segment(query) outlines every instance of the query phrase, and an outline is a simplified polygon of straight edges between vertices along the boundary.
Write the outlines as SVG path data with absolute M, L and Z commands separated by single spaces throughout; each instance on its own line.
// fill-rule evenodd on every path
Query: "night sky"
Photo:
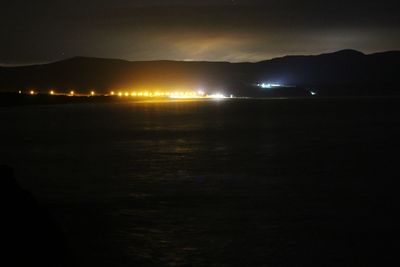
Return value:
M 113 58 L 132 60 L 153 60 L 166 59 L 175 60 L 240 61 L 258 61 L 288 54 L 315 54 L 349 48 L 368 53 L 380 51 L 400 49 L 400 9 L 394 0 L 355 1 L 277 0 L 204 0 L 200 1 L 190 0 L 70 0 L 66 1 L 58 0 L 8 0 L 0 9 L 1 36 L 0 49 L 0 64 L 5 65 L 27 64 L 54 61 L 74 56 L 87 56 Z

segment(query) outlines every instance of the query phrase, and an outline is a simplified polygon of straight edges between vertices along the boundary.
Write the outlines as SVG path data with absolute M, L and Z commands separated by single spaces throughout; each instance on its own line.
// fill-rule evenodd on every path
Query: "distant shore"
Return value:
M 85 96 L 76 96 L 72 97 L 63 95 L 56 95 L 38 94 L 33 96 L 28 94 L 8 93 L 0 93 L 0 107 L 24 106 L 29 105 L 48 105 L 61 104 L 84 103 L 88 103 L 109 102 L 114 101 L 110 97 L 104 96 L 87 97 Z
M 168 102 L 177 101 L 181 102 L 200 101 L 204 101 L 211 100 L 208 98 L 202 98 L 172 99 L 164 97 L 138 97 L 134 98 L 122 96 L 99 95 L 91 96 L 73 95 L 75 96 L 63 95 L 35 94 L 36 95 L 13 93 L 0 93 L 0 107 L 32 106 L 37 105 L 48 105 L 71 104 L 109 103 L 122 102 Z
M 35 95 L 12 93 L 0 93 L 0 108 L 24 106 L 50 105 L 73 104 L 84 104 L 107 103 L 125 103 L 129 102 L 140 103 L 149 103 L 172 102 L 215 101 L 215 99 L 206 98 L 182 99 L 172 99 L 164 97 L 151 97 L 153 98 L 145 97 L 138 97 L 134 98 L 122 96 L 123 97 L 106 95 L 87 96 L 77 95 L 73 96 L 63 95 L 35 94 Z M 305 99 L 310 100 L 325 99 L 328 101 L 336 99 L 349 99 L 347 100 L 356 99 L 398 99 L 400 96 L 325 96 L 321 97 L 242 97 L 226 98 L 226 100 L 244 100 L 248 99 L 257 100 L 286 100 Z

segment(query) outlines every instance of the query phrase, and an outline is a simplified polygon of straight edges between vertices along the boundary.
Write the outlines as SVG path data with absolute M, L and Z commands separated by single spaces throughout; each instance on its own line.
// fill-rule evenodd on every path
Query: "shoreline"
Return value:
M 379 95 L 375 96 L 371 95 L 349 96 L 323 96 L 301 97 L 239 97 L 218 99 L 206 98 L 185 98 L 145 97 L 136 97 L 134 98 L 122 96 L 99 95 L 93 96 L 86 96 L 78 95 L 74 96 L 62 95 L 34 94 L 36 95 L 12 93 L 0 93 L 0 108 L 27 106 L 54 105 L 71 104 L 81 104 L 114 103 L 125 103 L 129 102 L 134 103 L 163 103 L 186 102 L 220 101 L 245 100 L 267 101 L 282 100 L 288 101 L 293 100 L 341 100 L 364 99 L 364 100 L 371 99 L 391 99 L 395 100 L 400 98 L 400 96 L 394 95 L 389 95 L 385 96 Z

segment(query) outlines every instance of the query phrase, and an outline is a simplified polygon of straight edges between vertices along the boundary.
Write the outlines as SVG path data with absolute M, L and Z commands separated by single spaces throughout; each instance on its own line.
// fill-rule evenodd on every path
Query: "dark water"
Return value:
M 23 187 L 31 191 L 44 207 L 48 208 L 64 229 L 70 241 L 72 266 L 378 266 L 394 259 L 394 255 L 398 188 L 397 182 L 400 124 L 400 99 L 351 98 L 345 99 L 240 100 L 197 102 L 87 104 L 6 108 L 0 109 L 1 126 L 0 139 L 0 162 L 13 165 Z

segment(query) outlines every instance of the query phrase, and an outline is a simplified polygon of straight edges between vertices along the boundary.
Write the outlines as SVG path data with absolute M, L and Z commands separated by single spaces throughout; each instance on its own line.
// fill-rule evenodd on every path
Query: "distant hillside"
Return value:
M 50 89 L 65 91 L 72 90 L 86 92 L 90 89 L 100 93 L 112 90 L 155 89 L 173 90 L 202 88 L 211 91 L 222 90 L 233 94 L 246 96 L 261 95 L 268 90 L 257 87 L 257 83 L 278 83 L 295 86 L 299 88 L 316 91 L 321 95 L 399 95 L 398 80 L 400 76 L 400 51 L 395 51 L 366 55 L 360 52 L 352 50 L 344 50 L 333 53 L 311 56 L 290 56 L 254 63 L 197 62 L 160 61 L 138 62 L 131 62 L 121 60 L 77 57 L 49 64 L 19 67 L 0 67 L 0 91 L 13 91 L 33 89 L 46 92 Z

